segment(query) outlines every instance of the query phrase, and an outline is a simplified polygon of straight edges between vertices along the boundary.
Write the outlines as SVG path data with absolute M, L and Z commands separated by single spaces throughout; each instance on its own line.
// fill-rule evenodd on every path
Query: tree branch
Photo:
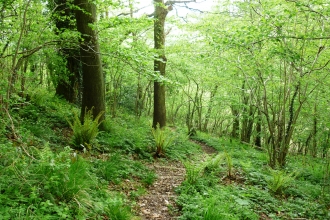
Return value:
M 188 3 L 195 2 L 196 4 L 196 0 L 189 0 L 179 1 L 171 0 L 173 1 L 168 1 L 164 4 L 167 5 L 171 5 L 179 3 Z

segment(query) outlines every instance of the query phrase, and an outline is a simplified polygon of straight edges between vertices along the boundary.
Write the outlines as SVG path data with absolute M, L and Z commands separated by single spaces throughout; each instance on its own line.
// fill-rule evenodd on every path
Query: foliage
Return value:
M 178 219 L 258 219 L 258 216 L 250 210 L 251 204 L 250 200 L 245 198 L 241 198 L 238 193 L 234 188 L 228 188 L 217 186 L 211 188 L 205 188 L 205 190 L 199 191 L 195 188 L 188 185 L 184 185 L 180 190 L 180 197 L 178 198 L 178 202 L 182 207 L 183 215 Z
M 282 194 L 284 189 L 288 188 L 294 179 L 296 175 L 295 173 L 286 174 L 283 170 L 276 170 L 270 169 L 270 172 L 271 176 L 265 181 L 267 181 L 267 185 L 269 190 L 276 195 L 278 195 Z
M 317 159 L 302 157 L 289 157 L 290 161 L 290 165 L 284 170 L 272 170 L 267 165 L 266 153 L 258 151 L 250 147 L 233 141 L 232 143 L 227 139 L 220 139 L 209 134 L 200 133 L 196 138 L 200 141 L 206 143 L 222 152 L 230 152 L 231 160 L 238 172 L 240 179 L 232 177 L 230 182 L 224 181 L 219 181 L 219 176 L 227 175 L 221 171 L 228 165 L 225 157 L 225 153 L 221 153 L 202 162 L 205 166 L 205 171 L 202 177 L 191 183 L 185 181 L 177 190 L 179 196 L 177 201 L 182 210 L 181 219 L 257 219 L 264 218 L 283 219 L 290 218 L 327 219 L 327 208 L 325 204 L 321 202 L 322 196 L 321 184 L 323 179 L 322 163 Z M 304 169 L 297 171 L 297 167 L 304 167 Z
M 196 163 L 190 162 L 186 162 L 184 163 L 186 170 L 185 180 L 190 184 L 196 184 L 198 179 L 200 178 L 204 170 L 205 166 L 203 163 Z
M 173 137 L 171 136 L 170 131 L 165 129 L 166 128 L 160 128 L 160 126 L 161 125 L 157 124 L 156 128 L 152 128 L 152 133 L 154 138 L 155 144 L 155 150 L 154 148 L 155 153 L 155 157 L 159 157 L 164 155 L 169 146 L 171 145 L 173 141 Z
M 0 157 L 1 175 L 0 185 L 1 195 L 1 204 L 0 213 L 3 218 L 8 219 L 16 219 L 20 218 L 29 219 L 51 218 L 62 219 L 83 219 L 90 218 L 97 219 L 106 216 L 115 219 L 125 214 L 120 210 L 126 210 L 126 217 L 129 212 L 122 200 L 116 195 L 110 195 L 106 188 L 102 186 L 97 178 L 91 171 L 91 167 L 88 161 L 81 157 L 73 154 L 71 149 L 67 147 L 62 151 L 58 153 L 53 153 L 47 145 L 41 150 L 34 148 L 29 149 L 29 156 L 19 147 L 15 148 L 12 146 L 0 145 L 1 149 Z
M 156 179 L 155 173 L 151 171 L 141 163 L 137 161 L 133 161 L 130 159 L 123 156 L 118 153 L 113 154 L 108 156 L 107 160 L 101 160 L 95 161 L 95 171 L 98 176 L 105 180 L 110 181 L 116 184 L 118 184 L 125 179 L 129 179 L 133 180 L 133 178 L 139 178 L 143 184 L 147 186 L 151 185 Z
M 200 146 L 197 144 L 189 140 L 189 137 L 187 136 L 185 128 L 180 127 L 176 127 L 172 129 L 174 130 L 172 133 L 173 141 L 171 145 L 167 148 L 166 152 L 166 156 L 170 159 L 183 161 L 188 159 L 201 152 Z
M 112 118 L 110 122 L 109 118 L 105 120 L 105 124 L 106 130 L 100 133 L 98 137 L 99 149 L 105 152 L 122 151 L 126 154 L 130 155 L 134 158 L 146 159 L 151 160 L 153 159 L 151 153 L 152 153 L 151 146 L 153 145 L 153 141 L 150 137 L 150 127 L 147 120 L 144 118 L 139 119 L 131 115 L 126 114 L 122 114 L 120 118 Z
M 70 126 L 73 131 L 72 144 L 73 144 L 75 149 L 79 149 L 80 150 L 84 149 L 88 150 L 92 150 L 95 139 L 99 132 L 98 127 L 103 122 L 99 120 L 104 113 L 103 112 L 99 113 L 94 119 L 93 115 L 92 110 L 90 110 L 85 112 L 84 120 L 82 123 L 77 113 L 74 113 L 74 115 L 73 122 L 68 121 L 68 122 Z
M 152 62 L 157 53 L 152 48 L 152 29 L 153 19 L 135 14 L 138 1 L 97 1 L 100 14 L 93 28 L 98 34 L 106 83 L 106 94 L 108 113 L 113 118 L 106 120 L 106 132 L 98 132 L 98 121 L 90 119 L 81 123 L 76 113 L 72 117 L 73 107 L 52 95 L 59 80 L 69 80 L 69 74 L 65 67 L 69 63 L 60 51 L 77 49 L 78 31 L 57 27 L 56 21 L 67 22 L 74 26 L 73 14 L 67 15 L 59 6 L 68 6 L 67 10 L 73 9 L 71 3 L 14 0 L 2 1 L 0 13 L 0 136 L 0 219 L 130 219 L 130 210 L 126 206 L 128 202 L 124 196 L 109 192 L 107 182 L 122 184 L 125 179 L 140 182 L 145 186 L 152 184 L 156 176 L 142 164 L 153 161 L 152 154 L 162 155 L 166 153 L 167 159 L 184 160 L 187 171 L 186 181 L 178 189 L 178 202 L 182 210 L 181 219 L 299 219 L 329 219 L 330 188 L 329 183 L 329 93 L 329 23 L 330 14 L 328 0 L 302 1 L 258 0 L 240 1 L 216 1 L 211 10 L 216 13 L 206 13 L 187 17 L 184 23 L 173 18 L 169 24 L 174 31 L 168 31 L 166 48 L 168 76 L 162 78 L 156 77 Z M 168 122 L 173 125 L 171 132 L 154 129 L 152 139 L 149 123 L 152 106 L 153 80 L 165 83 L 167 90 L 167 106 Z M 200 163 L 200 147 L 186 138 L 187 127 L 196 129 L 198 135 L 193 138 L 223 152 L 205 161 Z M 98 148 L 91 158 L 78 156 L 67 147 L 71 133 L 66 118 L 72 118 L 70 125 L 74 132 L 72 140 L 76 149 Z M 141 195 L 142 191 L 130 193 L 132 200 Z M 258 152 L 253 147 L 259 137 L 261 145 Z M 276 168 L 278 164 L 284 170 L 270 170 L 267 165 Z M 223 177 L 225 168 L 231 181 Z M 110 15 L 109 11 L 118 12 L 120 16 Z M 11 130 L 15 130 L 17 137 L 11 135 Z
M 213 157 L 209 159 L 205 162 L 205 171 L 215 171 L 219 170 L 219 169 L 221 166 L 224 158 L 224 154 L 219 153 Z
M 233 167 L 232 157 L 226 152 L 225 151 L 225 155 L 227 167 L 227 175 L 228 177 L 232 177 L 232 173 Z
M 17 130 L 16 131 L 24 144 L 37 147 L 42 146 L 47 143 L 52 147 L 57 148 L 61 145 L 67 145 L 68 142 L 67 137 L 68 122 L 64 119 L 71 114 L 73 106 L 69 105 L 64 101 L 43 90 L 36 90 L 28 94 L 31 94 L 31 100 L 24 104 L 17 105 L 14 111 L 11 112 Z

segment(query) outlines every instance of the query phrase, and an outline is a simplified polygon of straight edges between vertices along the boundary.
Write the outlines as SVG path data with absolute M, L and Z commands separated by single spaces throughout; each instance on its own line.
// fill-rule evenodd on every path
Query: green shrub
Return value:
M 118 197 L 114 197 L 113 199 L 109 199 L 107 202 L 107 204 L 106 208 L 109 219 L 118 220 L 127 220 L 132 218 L 132 216 L 130 208 L 127 206 L 125 204 L 122 198 Z
M 0 211 L 13 218 L 18 215 L 27 216 L 46 215 L 51 214 L 54 218 L 64 216 L 74 215 L 73 206 L 78 207 L 88 207 L 90 198 L 87 192 L 91 186 L 95 185 L 95 181 L 90 177 L 88 164 L 83 160 L 78 159 L 74 162 L 71 161 L 71 152 L 69 148 L 55 155 L 47 146 L 41 150 L 35 150 L 34 154 L 35 160 L 28 157 L 18 149 L 16 152 L 12 150 L 10 157 L 16 157 L 6 163 L 7 166 L 3 167 L 1 174 L 0 187 L 2 194 L 1 204 L 4 208 Z M 30 149 L 30 156 L 33 153 Z
M 186 169 L 186 171 L 185 180 L 190 184 L 196 184 L 196 183 L 198 179 L 202 174 L 204 170 L 205 166 L 205 164 L 204 163 L 198 164 L 190 162 L 185 162 L 184 165 Z
M 164 155 L 167 148 L 171 145 L 173 141 L 173 137 L 170 136 L 170 132 L 164 128 L 160 128 L 159 124 L 157 124 L 156 128 L 154 128 L 153 127 L 152 132 L 155 142 L 155 147 L 154 151 L 155 153 L 155 157 L 159 157 Z
M 106 118 L 106 124 L 107 132 L 100 132 L 97 138 L 99 146 L 98 147 L 106 152 L 118 151 L 122 151 L 126 154 L 132 155 L 134 158 L 147 159 L 152 160 L 151 147 L 154 143 L 150 134 L 150 126 L 144 118 L 138 119 L 131 117 L 127 117 L 127 121 L 123 120 L 123 118 L 112 118 L 110 123 Z
M 140 179 L 141 177 L 141 182 L 147 186 L 151 186 L 155 181 L 157 179 L 157 175 L 154 172 L 150 171 L 142 175 L 141 175 Z
M 203 220 L 214 220 L 225 219 L 232 220 L 236 219 L 238 220 L 240 218 L 235 217 L 232 212 L 230 204 L 226 202 L 223 202 L 221 206 L 218 203 L 217 205 L 219 198 L 215 197 L 212 197 L 204 202 L 208 205 L 207 206 L 203 214 Z
M 124 157 L 118 153 L 112 155 L 106 160 L 102 161 L 100 160 L 95 162 L 96 174 L 103 179 L 118 184 L 124 179 L 135 177 L 139 178 L 146 186 L 151 185 L 155 181 L 156 177 L 155 172 L 151 171 L 140 162 L 131 160 Z
M 227 167 L 227 175 L 228 177 L 232 177 L 233 165 L 233 163 L 231 155 L 230 155 L 226 152 L 225 151 L 225 155 Z
M 93 146 L 95 139 L 99 132 L 98 128 L 101 122 L 99 121 L 101 116 L 103 115 L 103 112 L 99 113 L 93 120 L 93 115 L 92 110 L 90 110 L 85 112 L 83 124 L 81 121 L 77 113 L 74 113 L 74 115 L 73 122 L 68 121 L 68 122 L 70 126 L 73 131 L 72 143 L 75 149 L 77 149 L 81 150 L 85 148 L 86 149 L 91 150 Z
M 180 161 L 188 159 L 190 157 L 201 153 L 201 149 L 199 145 L 191 141 L 188 137 L 185 130 L 178 128 L 175 131 L 175 135 L 171 136 L 173 137 L 173 141 L 171 145 L 166 149 L 166 156 L 171 159 L 176 160 L 180 160 Z
M 63 151 L 56 153 L 52 152 L 48 146 L 41 150 L 35 149 L 27 149 L 34 159 L 28 156 L 19 148 L 7 145 L 0 145 L 0 217 L 4 219 L 101 219 L 105 218 L 112 219 L 129 219 L 130 211 L 121 196 L 114 195 L 108 191 L 107 185 L 101 182 L 92 171 L 90 163 L 83 158 L 75 155 L 68 146 Z
M 219 154 L 216 155 L 206 162 L 206 166 L 208 169 L 215 170 L 219 168 L 224 157 L 224 155 L 219 153 Z
M 278 195 L 282 194 L 285 189 L 289 187 L 292 182 L 295 178 L 296 174 L 294 173 L 286 174 L 284 171 L 280 170 L 276 170 L 270 169 L 270 173 L 271 175 L 267 180 L 266 178 L 268 188 L 273 194 Z

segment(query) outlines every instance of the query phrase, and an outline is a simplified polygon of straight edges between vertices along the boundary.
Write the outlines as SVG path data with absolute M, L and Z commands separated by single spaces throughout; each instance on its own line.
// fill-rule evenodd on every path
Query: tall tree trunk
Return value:
M 241 128 L 241 141 L 246 143 L 250 143 L 251 135 L 252 135 L 252 131 L 254 120 L 255 109 L 251 103 L 252 98 L 252 94 L 246 94 L 246 78 L 243 82 L 242 87 L 242 101 L 243 107 L 241 115 L 242 115 Z
M 206 132 L 207 130 L 207 128 L 211 114 L 211 113 L 213 106 L 214 97 L 217 91 L 218 87 L 218 85 L 215 85 L 212 91 L 211 90 L 210 98 L 207 111 L 205 118 L 204 124 L 203 127 L 203 131 Z
M 196 103 L 197 117 L 198 115 L 197 120 L 197 127 L 200 132 L 202 129 L 202 109 L 203 111 L 202 100 L 204 91 L 202 89 L 200 93 L 197 97 L 196 95 Z
M 242 124 L 241 129 L 241 141 L 246 143 L 250 143 L 254 121 L 254 117 L 255 111 L 254 107 L 251 104 L 248 111 L 248 107 L 244 107 L 243 114 Z
M 259 108 L 257 112 L 258 112 L 258 113 L 256 125 L 256 131 L 255 146 L 259 149 L 261 149 L 261 134 L 262 130 L 261 119 L 261 112 Z
M 69 55 L 74 51 L 63 50 L 62 52 L 63 56 L 66 56 L 66 68 L 68 71 L 69 76 L 67 77 L 60 76 L 60 78 L 57 84 L 56 89 L 56 95 L 61 96 L 66 100 L 69 102 L 74 103 L 80 104 L 81 88 L 81 78 L 80 74 L 81 70 L 81 65 L 79 61 L 73 55 Z M 67 74 L 65 73 L 60 73 L 63 74 Z M 68 79 L 63 79 L 63 78 L 67 78 Z
M 300 102 L 297 109 L 295 111 L 294 106 L 295 99 L 296 99 L 299 92 L 300 86 L 300 82 L 298 82 L 298 83 L 295 87 L 294 93 L 290 102 L 289 109 L 289 120 L 287 125 L 285 134 L 284 139 L 282 145 L 279 149 L 278 160 L 277 158 L 279 166 L 283 168 L 286 164 L 286 157 L 288 153 L 290 142 L 298 116 L 301 110 L 303 103 L 304 102 Z
M 83 119 L 85 115 L 85 111 L 93 109 L 93 116 L 96 117 L 100 113 L 105 111 L 105 81 L 102 69 L 99 44 L 98 41 L 97 33 L 93 26 L 96 22 L 96 8 L 95 4 L 88 0 L 75 0 L 74 3 L 80 9 L 76 9 L 75 14 L 76 18 L 77 28 L 80 33 L 83 40 L 80 45 L 80 52 L 82 64 L 83 86 L 83 92 L 81 112 L 81 119 Z M 100 119 L 101 121 L 105 118 L 104 114 Z
M 67 100 L 68 102 L 80 104 L 81 94 L 81 62 L 75 57 L 79 55 L 79 49 L 77 48 L 75 49 L 60 49 L 59 52 L 62 57 L 66 60 L 66 72 L 65 70 L 59 73 L 56 88 L 56 95 L 60 96 Z M 55 5 L 52 7 L 56 9 L 54 18 L 57 29 L 55 33 L 58 34 L 66 30 L 74 30 L 77 25 L 73 25 L 71 20 L 74 16 L 74 11 L 68 6 L 69 2 L 66 0 L 54 0 Z
M 312 157 L 316 157 L 317 155 L 317 126 L 318 122 L 317 117 L 317 110 L 316 101 L 314 104 L 314 112 L 313 123 L 313 127 L 312 131 L 313 133 L 312 135 L 313 139 L 311 153 L 312 151 Z
M 233 117 L 233 122 L 231 136 L 233 138 L 238 138 L 239 136 L 239 129 L 240 125 L 239 118 L 239 111 L 236 106 L 231 106 L 231 109 Z
M 21 75 L 20 83 L 21 81 L 20 89 L 21 87 L 20 92 L 20 94 L 22 98 L 25 98 L 25 87 L 26 77 L 26 73 L 28 68 L 28 64 L 29 60 L 27 58 L 25 61 Z
M 158 53 L 158 57 L 155 58 L 154 63 L 154 71 L 161 76 L 165 76 L 166 63 L 167 59 L 166 59 L 164 50 L 165 44 L 165 34 L 164 32 L 165 20 L 169 10 L 169 7 L 165 6 L 164 1 L 162 0 L 154 0 L 155 13 L 154 28 L 154 47 Z M 161 128 L 166 126 L 166 116 L 165 93 L 165 85 L 161 82 L 156 81 L 155 79 L 154 84 L 154 102 L 153 125 L 154 129 L 158 123 Z

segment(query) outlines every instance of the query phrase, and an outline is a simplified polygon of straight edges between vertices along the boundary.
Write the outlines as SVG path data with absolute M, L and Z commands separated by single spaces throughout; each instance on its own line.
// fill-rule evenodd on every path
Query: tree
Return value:
M 68 47 L 61 47 L 60 45 L 59 52 L 60 56 L 62 56 L 66 63 L 66 68 L 61 68 L 61 70 L 57 76 L 56 95 L 61 96 L 71 103 L 79 103 L 80 95 L 81 79 L 80 81 L 81 64 L 78 58 L 79 54 L 79 48 L 74 44 L 75 48 L 72 44 Z M 55 22 L 56 28 L 56 34 L 60 36 L 66 32 L 72 32 L 76 27 L 74 20 L 74 11 L 71 9 L 69 1 L 65 0 L 55 0 L 49 3 L 50 8 L 54 8 L 54 12 L 53 19 Z
M 169 10 L 171 10 L 172 6 L 166 7 L 163 0 L 154 0 L 155 14 L 154 12 L 155 17 L 154 24 L 154 48 L 157 50 L 158 54 L 154 61 L 154 71 L 159 74 L 160 78 L 165 76 L 166 62 L 166 58 L 164 49 L 165 45 L 165 34 L 164 32 L 165 20 Z M 158 123 L 161 128 L 166 126 L 166 116 L 165 93 L 165 85 L 157 80 L 154 80 L 154 105 L 153 122 L 153 126 L 155 129 Z
M 196 2 L 194 1 L 168 1 L 164 4 L 164 0 L 154 0 L 154 5 L 155 9 L 154 16 L 154 49 L 158 51 L 158 56 L 154 60 L 154 71 L 159 74 L 159 79 L 165 78 L 166 68 L 166 64 L 167 60 L 165 54 L 165 32 L 164 30 L 166 17 L 169 11 L 173 9 L 173 4 L 177 3 L 181 3 Z M 164 83 L 163 83 L 158 80 L 154 80 L 154 105 L 153 122 L 153 126 L 155 129 L 158 123 L 161 128 L 166 126 L 166 116 L 165 93 L 165 87 Z
M 74 3 L 77 8 L 75 12 L 77 27 L 78 31 L 81 33 L 80 54 L 80 59 L 82 62 L 83 88 L 83 92 L 81 112 L 81 119 L 83 120 L 86 110 L 93 110 L 93 114 L 94 118 L 99 114 L 105 111 L 105 91 L 104 76 L 102 71 L 102 67 L 97 33 L 95 29 L 96 19 L 96 5 L 88 0 L 75 0 Z M 100 120 L 104 120 L 104 113 Z
M 329 32 L 324 26 L 324 20 L 329 18 L 326 1 L 320 0 L 309 4 L 298 1 L 280 1 L 276 0 L 262 1 L 251 1 L 237 1 L 231 4 L 228 9 L 221 7 L 217 9 L 224 9 L 221 13 L 210 15 L 200 25 L 205 38 L 211 38 L 209 42 L 217 52 L 218 59 L 227 60 L 223 65 L 227 72 L 238 72 L 238 79 L 242 80 L 243 86 L 238 86 L 236 77 L 235 81 L 236 87 L 232 94 L 242 94 L 236 105 L 232 107 L 234 118 L 236 114 L 240 116 L 234 125 L 234 131 L 241 130 L 241 141 L 250 142 L 253 135 L 255 143 L 259 148 L 262 144 L 268 151 L 269 159 L 269 165 L 273 167 L 286 165 L 286 158 L 293 144 L 293 140 L 301 140 L 302 133 L 295 131 L 298 125 L 306 133 L 306 126 L 302 127 L 302 121 L 309 121 L 310 134 L 303 138 L 309 138 L 313 149 L 318 144 L 313 138 L 319 135 L 317 131 L 321 121 L 316 117 L 318 110 L 312 105 L 307 106 L 307 103 L 312 103 L 313 95 L 328 78 L 329 50 L 328 36 Z M 302 108 L 308 109 L 307 114 L 301 117 Z M 227 106 L 228 115 L 231 106 Z

